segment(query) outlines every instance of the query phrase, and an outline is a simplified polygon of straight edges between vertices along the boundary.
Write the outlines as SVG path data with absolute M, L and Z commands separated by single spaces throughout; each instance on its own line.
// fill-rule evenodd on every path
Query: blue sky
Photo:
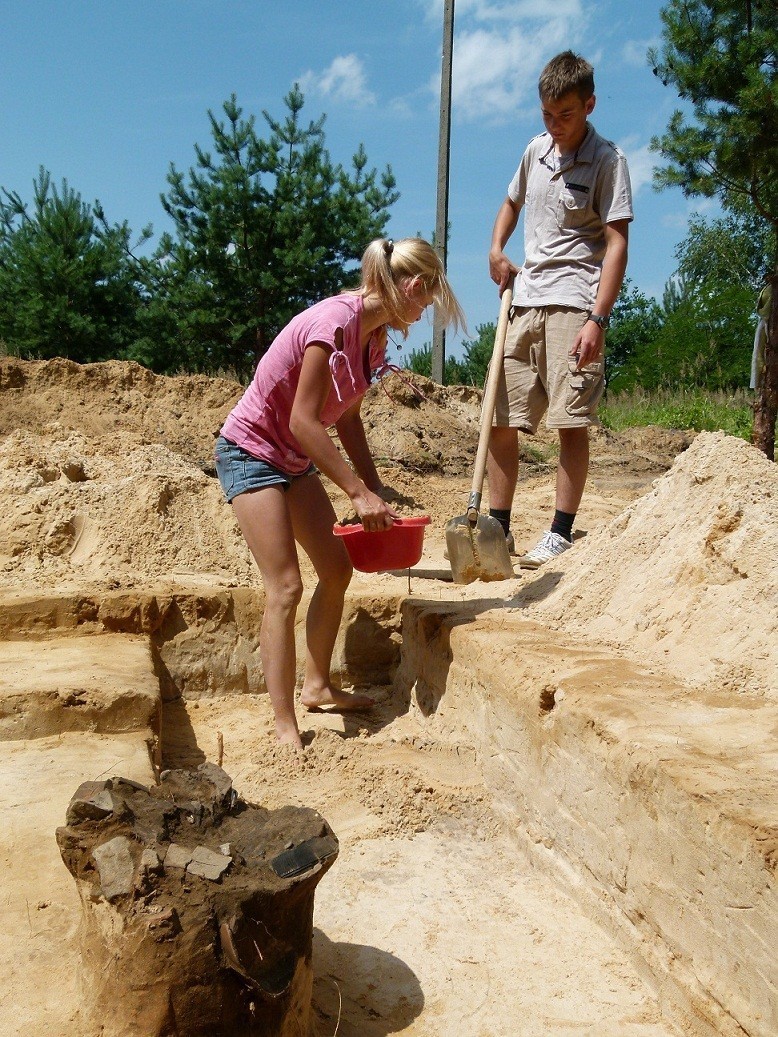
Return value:
M 3 37 L 0 186 L 29 199 L 39 166 L 47 168 L 58 185 L 63 178 L 87 201 L 101 200 L 110 223 L 126 220 L 135 232 L 151 222 L 156 239 L 169 225 L 159 200 L 170 164 L 187 171 L 195 162 L 194 144 L 211 145 L 207 110 L 220 114 L 222 103 L 234 92 L 245 114 L 284 116 L 283 96 L 298 81 L 307 97 L 303 117 L 313 120 L 326 113 L 325 138 L 332 158 L 346 165 L 361 142 L 373 167 L 392 166 L 402 196 L 392 210 L 388 236 L 432 235 L 435 222 L 443 0 L 287 0 L 4 0 L 0 0 L 0 26 Z M 650 176 L 657 157 L 647 151 L 651 136 L 663 133 L 678 98 L 654 77 L 646 61 L 647 47 L 660 41 L 660 0 L 456 0 L 450 171 L 448 271 L 474 336 L 478 325 L 497 318 L 498 302 L 486 259 L 494 217 L 528 139 L 542 130 L 535 85 L 546 60 L 567 47 L 585 55 L 595 66 L 597 104 L 592 120 L 598 131 L 621 146 L 630 161 L 636 216 L 631 232 L 628 276 L 645 294 L 659 296 L 676 266 L 674 248 L 684 237 L 690 212 L 717 213 L 705 199 L 686 200 L 678 190 L 654 192 Z M 415 329 L 405 351 L 431 340 L 431 320 Z M 520 263 L 522 245 L 520 228 L 510 242 L 509 254 Z M 459 354 L 459 340 L 448 337 L 449 353 Z

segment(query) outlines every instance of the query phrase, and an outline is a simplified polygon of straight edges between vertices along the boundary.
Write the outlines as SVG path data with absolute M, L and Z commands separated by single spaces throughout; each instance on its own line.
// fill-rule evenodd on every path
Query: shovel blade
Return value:
M 487 582 L 511 579 L 514 574 L 504 530 L 494 517 L 479 515 L 476 522 L 472 523 L 466 514 L 450 519 L 445 528 L 447 549 L 454 582 L 466 585 L 478 579 Z

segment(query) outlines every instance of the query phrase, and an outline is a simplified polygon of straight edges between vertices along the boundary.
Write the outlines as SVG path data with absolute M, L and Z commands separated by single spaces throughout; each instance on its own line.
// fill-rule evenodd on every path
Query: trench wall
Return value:
M 713 695 L 690 699 L 688 691 L 665 676 L 521 619 L 520 610 L 502 609 L 479 615 L 477 602 L 463 612 L 462 605 L 409 599 L 403 606 L 403 657 L 395 682 L 399 694 L 407 694 L 437 738 L 467 739 L 481 754 L 486 783 L 500 810 L 538 862 L 571 886 L 644 964 L 671 1017 L 681 1016 L 694 1034 L 773 1037 L 778 1031 L 775 943 L 778 921 L 775 879 L 776 834 L 768 791 L 776 757 L 764 735 L 777 729 L 776 707 L 762 701 L 727 703 Z M 763 757 L 750 766 L 714 750 L 719 735 L 766 747 Z
M 349 594 L 334 659 L 335 676 L 352 685 L 394 684 L 394 694 L 417 710 L 435 739 L 467 742 L 479 752 L 486 784 L 499 810 L 536 863 L 560 878 L 617 936 L 663 998 L 669 1015 L 685 1017 L 691 1034 L 772 1037 L 778 1032 L 774 934 L 778 929 L 775 868 L 778 857 L 778 826 L 768 812 L 778 716 L 770 702 L 695 695 L 665 675 L 521 619 L 521 611 L 487 602 L 444 602 L 363 592 Z M 0 608 L 0 639 L 113 634 L 147 635 L 164 701 L 264 691 L 257 647 L 263 600 L 255 590 L 227 588 L 200 592 L 108 592 L 101 595 L 15 595 Z M 745 744 L 764 747 L 763 753 L 739 759 L 732 732 Z M 303 669 L 304 602 L 298 632 L 298 666 Z M 734 748 L 730 756 L 711 748 L 728 742 Z
M 264 601 L 261 591 L 248 588 L 122 591 L 77 595 L 67 592 L 48 595 L 17 593 L 5 595 L 0 603 L 0 640 L 43 639 L 61 636 L 113 633 L 148 636 L 163 702 L 180 697 L 186 700 L 229 694 L 262 693 L 266 692 L 258 648 Z M 333 675 L 344 683 L 362 685 L 391 683 L 400 661 L 403 594 L 381 596 L 366 592 L 348 595 L 333 658 Z M 300 605 L 296 632 L 298 676 L 301 680 L 305 658 L 305 617 L 309 593 Z

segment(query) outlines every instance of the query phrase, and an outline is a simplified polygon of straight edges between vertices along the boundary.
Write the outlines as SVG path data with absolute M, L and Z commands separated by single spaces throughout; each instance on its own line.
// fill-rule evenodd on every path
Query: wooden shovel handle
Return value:
M 489 367 L 482 404 L 480 432 L 471 490 L 470 502 L 477 501 L 474 508 L 470 507 L 467 514 L 470 521 L 476 521 L 486 468 L 489 441 L 499 380 L 503 369 L 504 348 L 513 296 L 513 284 L 509 282 L 502 292 L 500 312 L 495 337 L 491 361 Z M 474 509 L 475 515 L 470 514 Z

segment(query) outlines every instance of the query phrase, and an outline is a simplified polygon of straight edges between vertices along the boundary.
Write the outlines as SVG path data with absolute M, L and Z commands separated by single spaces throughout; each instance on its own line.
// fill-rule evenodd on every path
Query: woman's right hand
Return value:
M 376 493 L 372 492 L 365 487 L 362 491 L 357 492 L 351 499 L 355 512 L 362 522 L 363 528 L 368 531 L 377 531 L 391 528 L 395 519 L 401 519 L 400 515 Z

